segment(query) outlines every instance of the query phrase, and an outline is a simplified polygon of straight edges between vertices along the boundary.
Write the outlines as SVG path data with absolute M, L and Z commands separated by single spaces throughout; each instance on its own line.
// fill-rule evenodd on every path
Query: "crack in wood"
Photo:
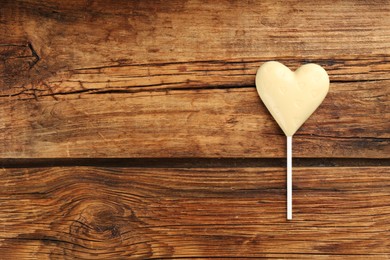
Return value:
M 286 158 L 0 158 L 0 167 L 5 168 L 29 168 L 52 167 L 69 167 L 84 166 L 107 167 L 157 168 L 227 168 L 256 167 L 286 167 Z M 293 167 L 361 167 L 376 166 L 381 167 L 386 166 L 390 166 L 390 159 L 347 158 L 293 158 Z
M 33 46 L 31 42 L 30 43 L 29 41 L 28 46 L 31 51 L 32 55 L 35 59 L 35 60 L 30 63 L 30 65 L 29 69 L 31 69 L 40 61 L 40 57 L 37 53 L 33 47 Z
M 83 89 L 65 92 L 54 92 L 52 87 L 46 82 L 42 83 L 42 85 L 46 86 L 50 93 L 42 94 L 38 94 L 37 92 L 44 92 L 44 90 L 35 88 L 29 88 L 23 87 L 22 91 L 16 93 L 0 95 L 0 98 L 9 97 L 15 97 L 23 95 L 31 95 L 31 97 L 26 97 L 18 100 L 23 100 L 36 99 L 40 97 L 72 95 L 87 94 L 122 94 L 131 93 L 129 94 L 148 92 L 159 92 L 182 91 L 212 90 L 221 89 L 219 90 L 228 89 L 244 89 L 246 88 L 251 89 L 256 88 L 254 84 L 249 85 L 245 84 L 241 85 L 234 84 L 230 85 L 229 84 L 221 85 L 204 85 L 184 87 L 166 87 L 165 86 L 186 84 L 190 82 L 184 81 L 186 82 L 179 82 L 165 83 L 153 84 L 138 86 L 125 86 L 118 88 L 83 88 Z M 389 81 L 390 79 L 377 79 L 375 80 L 335 80 L 331 81 L 331 84 L 359 83 L 362 82 L 378 82 Z M 164 87 L 160 89 L 155 89 L 152 87 Z M 384 95 L 376 96 L 377 97 L 381 97 Z M 111 81 L 107 81 L 108 84 Z M 94 83 L 93 81 L 88 83 Z

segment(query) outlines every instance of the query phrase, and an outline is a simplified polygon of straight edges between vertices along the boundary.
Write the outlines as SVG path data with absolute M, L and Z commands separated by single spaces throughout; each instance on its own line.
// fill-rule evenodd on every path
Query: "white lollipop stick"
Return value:
M 290 220 L 292 219 L 292 136 L 287 136 L 287 219 Z

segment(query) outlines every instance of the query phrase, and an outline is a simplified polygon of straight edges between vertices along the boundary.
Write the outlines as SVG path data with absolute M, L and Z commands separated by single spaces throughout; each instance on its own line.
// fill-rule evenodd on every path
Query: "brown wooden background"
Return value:
M 0 259 L 83 259 L 260 258 L 390 259 L 390 1 L 93 1 L 72 0 L 28 1 L 0 0 L 0 159 L 2 167 L 0 178 Z M 267 60 L 279 60 L 294 69 L 307 62 L 319 63 L 328 71 L 331 81 L 330 92 L 322 105 L 294 137 L 294 221 L 285 221 L 285 137 L 259 99 L 254 86 L 255 70 Z

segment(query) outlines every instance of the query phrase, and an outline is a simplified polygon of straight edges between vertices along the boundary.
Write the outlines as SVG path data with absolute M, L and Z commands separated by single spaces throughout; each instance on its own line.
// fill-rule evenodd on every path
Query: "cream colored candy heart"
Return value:
M 317 108 L 321 104 L 329 89 L 329 78 L 327 73 L 321 66 L 314 64 L 307 64 L 302 66 L 294 72 L 279 62 L 271 61 L 263 64 L 258 70 L 256 76 L 256 87 L 259 95 L 265 105 L 277 122 L 287 136 L 292 136 Z

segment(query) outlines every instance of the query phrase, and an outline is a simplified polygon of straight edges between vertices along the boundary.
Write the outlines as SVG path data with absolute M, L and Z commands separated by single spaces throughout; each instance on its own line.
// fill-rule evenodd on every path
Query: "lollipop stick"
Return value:
M 287 219 L 290 220 L 292 219 L 292 136 L 287 136 Z

